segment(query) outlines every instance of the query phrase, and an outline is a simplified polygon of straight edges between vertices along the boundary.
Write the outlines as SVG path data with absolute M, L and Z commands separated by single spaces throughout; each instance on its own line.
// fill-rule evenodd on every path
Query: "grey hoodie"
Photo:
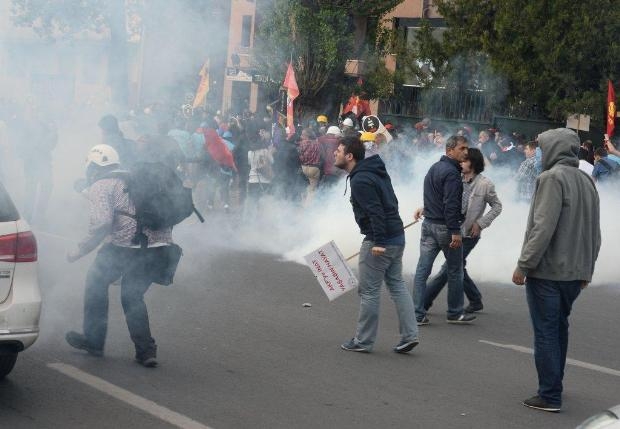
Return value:
M 558 281 L 591 280 L 601 243 L 599 197 L 593 180 L 578 168 L 579 139 L 573 130 L 561 128 L 547 131 L 539 135 L 538 140 L 542 153 L 543 172 L 537 177 L 535 193 L 530 209 L 525 236 L 517 267 L 528 277 Z

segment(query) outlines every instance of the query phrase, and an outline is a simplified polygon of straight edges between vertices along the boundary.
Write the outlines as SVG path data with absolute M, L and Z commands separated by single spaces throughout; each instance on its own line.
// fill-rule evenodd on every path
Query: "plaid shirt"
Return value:
M 299 147 L 299 151 L 300 155 L 299 158 L 302 165 L 306 165 L 319 166 L 321 158 L 320 151 L 320 143 L 316 140 L 301 140 Z
M 104 241 L 120 247 L 140 247 L 132 243 L 137 230 L 137 224 L 134 218 L 120 214 L 120 211 L 135 215 L 135 207 L 130 201 L 123 180 L 116 178 L 105 178 L 97 181 L 87 189 L 87 197 L 90 202 L 90 218 L 88 234 L 78 245 L 80 256 L 88 254 Z M 172 243 L 172 227 L 156 231 L 144 228 L 144 232 L 148 239 L 148 247 L 155 247 Z
M 536 166 L 536 158 L 533 156 L 525 159 L 521 164 L 516 174 L 515 178 L 517 182 L 517 196 L 519 200 L 530 202 L 531 199 L 534 193 L 538 174 Z

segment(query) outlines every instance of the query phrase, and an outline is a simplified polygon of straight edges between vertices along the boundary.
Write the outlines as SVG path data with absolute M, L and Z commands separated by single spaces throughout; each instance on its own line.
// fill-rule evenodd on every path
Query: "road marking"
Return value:
M 73 379 L 83 383 L 101 392 L 113 397 L 145 412 L 157 418 L 183 429 L 213 429 L 211 428 L 147 399 L 134 394 L 124 389 L 110 383 L 98 377 L 89 374 L 73 366 L 61 363 L 50 363 L 47 366 Z
M 613 369 L 577 360 L 573 359 L 567 358 L 566 363 L 570 365 L 579 367 L 615 376 L 620 377 L 620 371 Z M 502 348 L 517 351 L 519 352 L 533 355 L 534 351 L 533 349 L 521 346 L 508 344 L 504 344 L 483 340 L 479 340 L 479 342 Z

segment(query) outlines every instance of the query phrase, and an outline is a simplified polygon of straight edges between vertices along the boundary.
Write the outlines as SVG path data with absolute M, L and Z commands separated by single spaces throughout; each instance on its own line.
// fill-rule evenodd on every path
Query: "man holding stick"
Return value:
M 398 209 L 398 202 L 384 163 L 377 154 L 365 159 L 365 148 L 358 136 L 350 136 L 343 139 L 335 152 L 335 166 L 347 171 L 351 186 L 351 201 L 355 218 L 361 232 L 365 237 L 361 246 L 359 256 L 359 284 L 358 293 L 361 299 L 358 323 L 355 337 L 340 345 L 343 350 L 369 353 L 372 349 L 377 335 L 380 300 L 380 289 L 384 280 L 397 309 L 401 341 L 392 349 L 398 353 L 407 353 L 419 344 L 418 331 L 412 298 L 402 276 L 402 258 L 405 245 L 404 228 Z

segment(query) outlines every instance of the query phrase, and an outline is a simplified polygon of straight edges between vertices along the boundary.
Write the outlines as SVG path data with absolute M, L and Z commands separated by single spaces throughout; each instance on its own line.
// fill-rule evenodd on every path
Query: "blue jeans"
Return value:
M 482 298 L 480 292 L 475 284 L 468 274 L 466 267 L 466 259 L 475 246 L 476 246 L 480 238 L 475 238 L 463 237 L 463 288 L 466 296 L 471 304 L 482 304 Z M 428 281 L 426 287 L 426 292 L 424 302 L 426 310 L 431 307 L 434 301 L 445 285 L 448 279 L 447 270 L 447 263 L 444 263 L 441 268 L 438 274 Z
M 388 245 L 384 254 L 379 256 L 372 256 L 371 249 L 375 244 L 371 241 L 363 241 L 360 251 L 359 262 L 359 281 L 358 294 L 361 299 L 355 342 L 371 351 L 376 339 L 379 318 L 380 296 L 380 289 L 384 280 L 394 302 L 399 320 L 399 328 L 401 340 L 406 341 L 418 339 L 418 329 L 415 317 L 413 302 L 409 291 L 402 276 L 402 257 L 405 246 Z
M 581 281 L 555 281 L 528 277 L 526 283 L 527 300 L 534 331 L 534 354 L 539 383 L 538 395 L 551 405 L 556 406 L 561 406 L 562 383 L 566 359 L 568 340 L 568 319 L 573 303 L 580 293 L 581 289 Z
M 419 321 L 427 314 L 424 307 L 426 292 L 426 283 L 431 273 L 434 261 L 441 250 L 446 258 L 448 286 L 448 308 L 447 313 L 448 317 L 456 317 L 463 313 L 464 298 L 463 293 L 463 246 L 453 249 L 449 247 L 452 239 L 446 225 L 432 223 L 426 220 L 422 223 L 420 243 L 420 254 L 414 277 L 414 299 L 416 316 Z

